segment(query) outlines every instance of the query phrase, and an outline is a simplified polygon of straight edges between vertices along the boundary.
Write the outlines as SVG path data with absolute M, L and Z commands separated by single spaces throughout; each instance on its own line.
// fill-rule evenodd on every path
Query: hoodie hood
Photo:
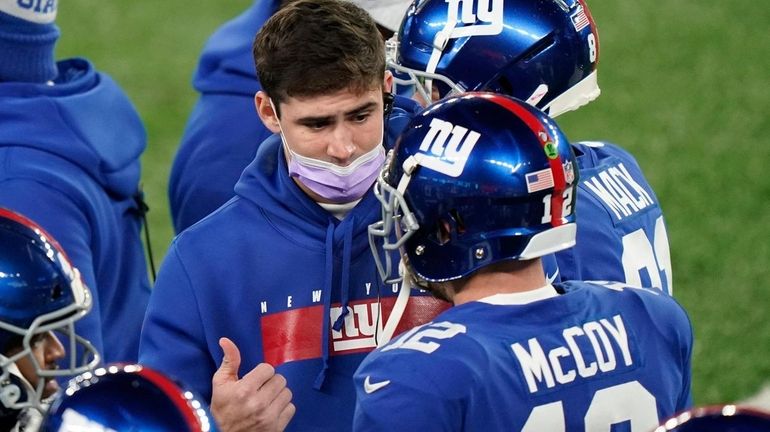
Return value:
M 292 226 L 292 236 L 301 235 L 297 241 L 305 242 L 311 247 L 320 248 L 326 243 L 326 228 L 331 224 L 336 229 L 349 224 L 348 218 L 352 216 L 358 221 L 353 227 L 353 235 L 357 236 L 367 232 L 368 224 L 379 216 L 379 204 L 373 194 L 367 193 L 345 219 L 340 221 L 305 194 L 288 174 L 288 169 L 280 136 L 276 134 L 264 141 L 260 146 L 254 160 L 244 171 L 235 188 L 236 195 L 252 202 L 274 217 L 282 220 Z M 368 242 L 359 242 L 358 247 L 354 246 L 355 252 L 360 253 L 360 249 L 368 248 Z M 335 235 L 335 243 L 342 242 L 342 234 Z M 370 212 L 377 210 L 375 215 L 369 216 Z
M 0 83 L 0 114 L 4 127 L 0 129 L 0 147 L 27 147 L 54 154 L 78 166 L 111 193 L 120 197 L 132 196 L 137 192 L 140 178 L 140 157 L 146 146 L 146 133 L 137 112 L 127 97 L 111 78 L 95 71 L 92 65 L 84 59 L 71 59 L 57 63 L 59 71 L 57 80 L 53 85 L 21 83 Z
M 252 96 L 261 89 L 256 73 L 252 52 L 252 45 L 255 35 L 267 20 L 271 16 L 277 11 L 280 5 L 280 0 L 256 0 L 251 7 L 234 19 L 222 26 L 210 37 L 205 46 L 193 79 L 193 87 L 201 93 L 218 93 L 241 94 Z

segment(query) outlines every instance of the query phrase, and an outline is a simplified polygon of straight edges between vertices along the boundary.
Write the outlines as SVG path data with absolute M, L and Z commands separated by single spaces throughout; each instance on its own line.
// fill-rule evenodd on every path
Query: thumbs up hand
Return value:
M 275 369 L 267 363 L 261 363 L 239 379 L 238 372 L 241 361 L 239 348 L 229 339 L 223 337 L 218 341 L 225 355 L 219 368 L 212 377 L 212 392 L 211 411 L 221 431 L 225 432 L 256 431 L 265 431 L 272 432 L 284 430 L 295 413 L 296 408 L 291 402 L 292 395 L 283 376 L 275 373 Z

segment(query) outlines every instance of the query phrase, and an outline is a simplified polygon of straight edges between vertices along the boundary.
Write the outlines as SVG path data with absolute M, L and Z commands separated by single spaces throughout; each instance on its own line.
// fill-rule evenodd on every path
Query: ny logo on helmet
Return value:
M 444 30 L 448 39 L 469 36 L 496 35 L 502 32 L 503 28 L 503 5 L 504 0 L 446 0 L 448 4 L 447 26 Z M 458 16 L 463 25 L 462 27 L 456 27 L 458 22 Z
M 480 133 L 436 118 L 432 118 L 428 131 L 421 143 L 419 151 L 424 152 L 417 155 L 420 165 L 452 177 L 458 177 L 462 172 L 470 154 L 480 137 Z

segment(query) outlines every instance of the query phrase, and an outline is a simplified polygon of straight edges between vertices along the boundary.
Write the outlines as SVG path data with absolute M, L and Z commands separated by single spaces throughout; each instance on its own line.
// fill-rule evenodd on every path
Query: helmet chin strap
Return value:
M 400 284 L 399 292 L 393 307 L 383 329 L 382 335 L 377 340 L 378 347 L 384 345 L 390 341 L 394 335 L 397 327 L 400 322 L 408 303 L 412 287 L 411 278 L 403 277 Z M 403 265 L 403 261 L 401 261 L 399 265 L 399 273 L 406 271 Z
M 427 65 L 425 72 L 429 74 L 435 74 L 439 62 L 444 50 L 452 36 L 453 31 L 457 25 L 458 15 L 457 17 L 458 10 L 457 8 L 449 7 L 449 9 L 445 27 L 436 33 L 433 43 L 433 49 Z M 433 86 L 431 78 L 425 81 L 425 88 L 427 92 L 428 102 L 431 102 L 432 88 Z

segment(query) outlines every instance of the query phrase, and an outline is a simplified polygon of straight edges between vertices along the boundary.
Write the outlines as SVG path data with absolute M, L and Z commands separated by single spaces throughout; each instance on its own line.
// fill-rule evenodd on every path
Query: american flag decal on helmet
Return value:
M 529 193 L 531 193 L 550 188 L 554 187 L 554 182 L 552 173 L 550 167 L 542 170 L 527 174 L 526 177 L 527 189 Z
M 577 32 L 579 32 L 588 26 L 590 22 L 585 12 L 584 7 L 579 3 L 575 12 L 571 17 L 572 22 L 574 27 Z

